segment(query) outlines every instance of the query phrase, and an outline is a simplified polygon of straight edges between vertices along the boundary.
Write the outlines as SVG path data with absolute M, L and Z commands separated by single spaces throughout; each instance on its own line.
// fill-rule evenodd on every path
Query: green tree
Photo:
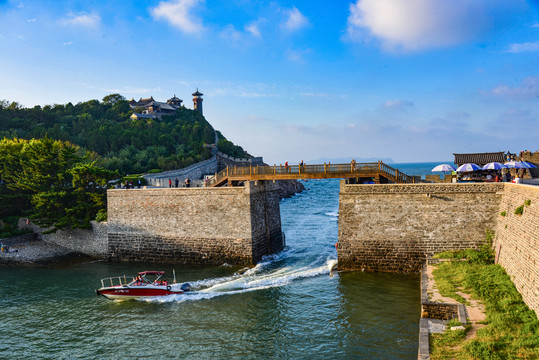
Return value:
M 42 226 L 49 227 L 53 230 L 68 226 L 74 228 L 78 227 L 87 228 L 99 210 L 104 209 L 106 205 L 105 199 L 107 182 L 118 174 L 96 166 L 94 162 L 88 163 L 89 154 L 82 152 L 80 148 L 70 143 L 46 138 L 38 140 L 4 139 L 0 142 L 0 177 L 2 185 L 4 198 L 18 194 L 24 199 L 30 199 L 29 208 L 20 210 L 27 213 L 32 220 Z

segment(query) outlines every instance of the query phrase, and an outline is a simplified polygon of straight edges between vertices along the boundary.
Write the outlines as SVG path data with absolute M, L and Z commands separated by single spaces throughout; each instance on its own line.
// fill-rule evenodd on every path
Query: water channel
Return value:
M 281 202 L 282 227 L 286 235 L 287 247 L 285 251 L 267 259 L 247 271 L 224 264 L 220 266 L 174 266 L 178 282 L 189 282 L 193 289 L 192 293 L 147 301 L 114 302 L 93 294 L 102 278 L 114 275 L 131 275 L 144 270 L 164 270 L 172 279 L 172 266 L 149 264 L 119 264 L 96 262 L 51 269 L 37 268 L 0 267 L 0 358 L 21 359 L 81 358 L 194 359 L 417 359 L 418 327 L 420 312 L 419 277 L 412 275 L 355 272 L 329 273 L 336 260 L 335 244 L 337 240 L 339 180 L 317 180 L 305 182 L 307 191 Z

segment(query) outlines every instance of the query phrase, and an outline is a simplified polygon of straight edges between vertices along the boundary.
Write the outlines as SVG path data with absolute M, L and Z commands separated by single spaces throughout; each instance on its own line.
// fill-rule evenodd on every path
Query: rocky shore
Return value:
M 39 240 L 34 236 L 22 236 L 13 238 L 1 239 L 8 252 L 0 252 L 0 265 L 42 266 L 47 267 L 61 266 L 73 263 L 88 261 L 94 259 L 86 255 L 66 248 L 59 245 Z

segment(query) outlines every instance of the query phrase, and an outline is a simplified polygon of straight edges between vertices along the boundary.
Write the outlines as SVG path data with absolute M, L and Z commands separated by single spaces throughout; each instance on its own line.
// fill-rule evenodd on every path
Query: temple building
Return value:
M 167 102 L 160 102 L 153 99 L 153 96 L 149 98 L 140 98 L 139 102 L 133 99 L 129 102 L 131 109 L 145 109 L 140 113 L 133 113 L 131 116 L 132 119 L 145 118 L 155 118 L 159 117 L 163 115 L 167 115 L 174 114 L 182 105 L 182 100 L 178 98 L 174 95 L 173 97 L 167 100 Z
M 161 117 L 163 115 L 170 115 L 175 113 L 177 109 L 181 108 L 183 100 L 180 99 L 176 95 L 164 102 L 157 101 L 152 97 L 143 99 L 141 97 L 138 102 L 133 99 L 129 103 L 131 109 L 144 109 L 140 112 L 135 112 L 131 115 L 131 119 L 153 119 Z M 198 91 L 198 89 L 193 95 L 194 110 L 202 114 L 202 98 L 203 94 Z

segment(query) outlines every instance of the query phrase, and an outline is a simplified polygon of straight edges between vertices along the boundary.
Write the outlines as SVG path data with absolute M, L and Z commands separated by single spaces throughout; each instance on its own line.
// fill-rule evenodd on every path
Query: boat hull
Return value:
M 185 291 L 173 291 L 170 287 L 144 286 L 116 286 L 112 287 L 106 287 L 95 290 L 97 295 L 101 295 L 109 299 L 115 300 L 119 300 L 138 299 L 172 295 L 183 294 Z

